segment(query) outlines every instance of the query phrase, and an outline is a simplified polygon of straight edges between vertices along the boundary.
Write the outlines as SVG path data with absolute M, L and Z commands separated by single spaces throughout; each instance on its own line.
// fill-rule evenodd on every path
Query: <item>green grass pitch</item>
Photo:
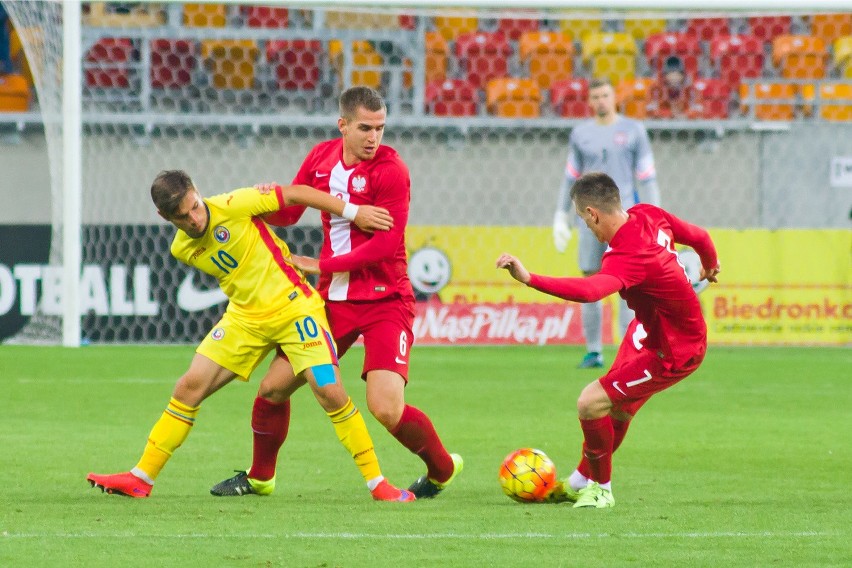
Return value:
M 176 452 L 147 501 L 109 496 L 87 486 L 86 473 L 126 471 L 136 463 L 149 430 L 166 405 L 174 381 L 185 369 L 194 350 L 190 347 L 89 347 L 78 349 L 4 346 L 0 348 L 0 451 L 0 566 L 246 566 L 369 567 L 470 566 L 843 566 L 852 565 L 852 499 L 852 352 L 845 348 L 711 348 L 700 371 L 677 386 L 657 396 L 641 410 L 614 462 L 614 510 L 576 511 L 565 505 L 522 505 L 501 494 L 496 473 L 503 457 L 518 447 L 535 446 L 547 452 L 563 476 L 574 470 L 582 441 L 574 407 L 578 393 L 596 372 L 573 369 L 583 352 L 578 348 L 415 348 L 407 400 L 430 414 L 448 448 L 465 456 L 465 471 L 440 498 L 408 505 L 373 502 L 351 460 L 339 444 L 327 419 L 306 388 L 295 395 L 290 435 L 279 460 L 278 489 L 272 497 L 213 498 L 208 492 L 211 485 L 250 463 L 250 412 L 260 373 L 249 384 L 233 383 L 206 401 L 188 441 Z M 363 352 L 357 349 L 342 362 L 345 385 L 365 415 L 387 478 L 404 487 L 422 473 L 422 463 L 398 444 L 367 412 L 359 374 Z

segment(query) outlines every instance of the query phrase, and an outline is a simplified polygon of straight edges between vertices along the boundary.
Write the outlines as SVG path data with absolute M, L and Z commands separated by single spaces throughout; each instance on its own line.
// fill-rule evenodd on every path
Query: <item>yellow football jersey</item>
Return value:
M 211 215 L 205 234 L 199 238 L 192 238 L 183 231 L 178 231 L 171 246 L 171 254 L 179 260 L 217 278 L 221 288 L 229 299 L 228 311 L 247 317 L 261 318 L 278 312 L 298 295 L 310 296 L 316 293 L 299 270 L 291 262 L 291 254 L 286 243 L 276 236 L 259 216 L 277 210 L 284 205 L 280 190 L 264 195 L 252 188 L 241 188 L 228 193 L 203 199 Z

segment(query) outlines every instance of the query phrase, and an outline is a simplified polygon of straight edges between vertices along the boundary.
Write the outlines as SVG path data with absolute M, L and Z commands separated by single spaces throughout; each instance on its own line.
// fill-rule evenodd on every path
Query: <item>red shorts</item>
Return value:
M 615 407 L 633 416 L 651 396 L 672 386 L 695 371 L 704 359 L 705 348 L 698 349 L 698 353 L 678 368 L 672 368 L 671 362 L 663 358 L 662 353 L 656 350 L 643 348 L 637 350 L 632 338 L 637 322 L 634 320 L 624 338 L 610 370 L 599 381 Z
M 413 300 L 407 300 L 394 297 L 376 301 L 350 302 L 326 301 L 326 309 L 331 333 L 338 345 L 338 356 L 343 356 L 360 335 L 364 336 L 365 356 L 362 376 L 365 380 L 367 372 L 374 370 L 389 370 L 401 375 L 407 383 L 408 377 L 410 347 L 415 343 L 412 329 L 415 312 Z

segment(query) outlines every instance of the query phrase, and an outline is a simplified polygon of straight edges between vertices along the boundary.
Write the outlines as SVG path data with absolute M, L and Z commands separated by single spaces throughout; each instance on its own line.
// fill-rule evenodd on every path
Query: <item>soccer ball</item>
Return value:
M 553 488 L 556 482 L 556 467 L 547 455 L 541 450 L 529 448 L 521 448 L 508 455 L 501 465 L 498 478 L 504 493 L 511 498 L 519 502 L 539 502 L 544 500 L 547 495 Z
M 692 287 L 696 294 L 700 293 L 709 286 L 708 280 L 701 280 L 700 277 L 702 267 L 699 255 L 693 249 L 683 249 L 677 252 L 678 261 L 684 269 L 685 273 L 689 277 Z

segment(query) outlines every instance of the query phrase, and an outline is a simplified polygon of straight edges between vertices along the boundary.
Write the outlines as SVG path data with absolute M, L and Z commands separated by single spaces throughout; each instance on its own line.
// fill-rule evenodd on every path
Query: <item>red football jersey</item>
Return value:
M 620 280 L 623 286 L 619 293 L 625 299 L 644 329 L 634 340 L 646 348 L 661 351 L 664 357 L 671 360 L 677 368 L 706 347 L 706 326 L 697 297 L 682 265 L 678 262 L 674 243 L 684 244 L 693 247 L 699 255 L 705 268 L 716 267 L 718 260 L 715 248 L 706 231 L 683 221 L 660 208 L 647 204 L 638 204 L 628 210 L 629 219 L 615 234 L 603 256 L 601 274 L 610 275 Z
M 410 195 L 410 178 L 408 168 L 394 149 L 383 145 L 379 147 L 374 158 L 347 168 L 343 162 L 342 138 L 319 143 L 307 156 L 292 183 L 308 185 L 356 205 L 371 205 L 386 208 L 394 220 L 393 229 L 385 232 L 365 233 L 348 220 L 325 212 L 321 214 L 324 237 L 320 258 L 321 273 L 317 288 L 327 301 L 357 301 L 381 299 L 396 294 L 402 297 L 413 298 L 413 293 L 407 273 L 407 260 L 404 235 L 409 213 Z M 288 207 L 265 218 L 268 223 L 279 225 L 293 224 L 304 212 L 304 207 Z

